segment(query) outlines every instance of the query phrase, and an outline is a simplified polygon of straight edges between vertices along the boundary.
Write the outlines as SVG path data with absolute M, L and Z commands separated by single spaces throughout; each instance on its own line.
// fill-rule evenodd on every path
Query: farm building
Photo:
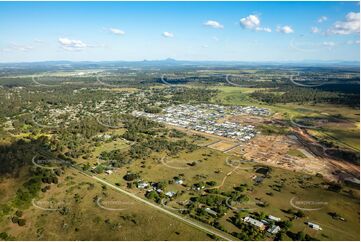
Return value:
M 278 226 L 274 225 L 268 229 L 267 232 L 271 233 L 272 234 L 276 234 L 282 229 Z
M 142 182 L 144 181 L 140 182 L 137 184 L 137 187 L 142 189 L 147 187 L 150 185 L 146 182 Z
M 247 223 L 249 223 L 258 228 L 261 230 L 264 230 L 265 229 L 265 225 L 262 222 L 252 218 L 248 216 L 244 218 L 243 221 Z

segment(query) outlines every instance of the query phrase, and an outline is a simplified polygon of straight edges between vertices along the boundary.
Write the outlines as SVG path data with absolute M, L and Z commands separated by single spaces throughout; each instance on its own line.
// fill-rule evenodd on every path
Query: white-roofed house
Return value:
M 264 230 L 265 229 L 265 225 L 260 221 L 252 218 L 248 216 L 244 218 L 243 221 L 249 223 L 258 228 L 261 230 Z
M 271 233 L 272 234 L 276 234 L 282 229 L 278 226 L 274 225 L 268 229 L 267 232 Z

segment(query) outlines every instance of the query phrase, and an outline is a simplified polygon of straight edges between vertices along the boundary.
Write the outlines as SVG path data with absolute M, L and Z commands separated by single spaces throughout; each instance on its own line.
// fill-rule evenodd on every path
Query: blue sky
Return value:
M 358 2 L 0 2 L 0 62 L 44 61 L 49 60 L 87 60 L 91 61 L 114 60 L 149 60 L 171 58 L 183 60 L 226 60 L 249 61 L 359 60 L 359 45 L 360 14 Z

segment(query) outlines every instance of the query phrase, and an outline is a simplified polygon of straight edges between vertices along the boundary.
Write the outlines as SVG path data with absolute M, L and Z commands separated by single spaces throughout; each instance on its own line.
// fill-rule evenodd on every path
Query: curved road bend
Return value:
M 238 240 L 230 235 L 222 233 L 219 232 L 214 229 L 209 228 L 199 223 L 186 218 L 169 211 L 144 199 L 137 196 L 118 187 L 95 176 L 92 176 L 81 171 L 74 167 L 72 167 L 82 174 L 86 176 L 96 180 L 108 186 L 109 186 L 115 190 L 127 195 L 137 200 L 163 212 L 180 220 L 188 224 L 201 230 L 219 237 L 224 240 L 231 241 Z

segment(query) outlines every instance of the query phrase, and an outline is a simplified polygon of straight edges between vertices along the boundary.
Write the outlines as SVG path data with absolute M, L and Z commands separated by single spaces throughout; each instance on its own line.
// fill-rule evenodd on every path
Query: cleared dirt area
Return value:
M 215 149 L 221 151 L 225 151 L 229 149 L 230 149 L 236 145 L 238 144 L 234 142 L 220 141 L 215 143 L 207 146 L 210 148 Z
M 345 161 L 335 159 L 326 155 L 323 149 L 317 142 L 307 135 L 307 139 L 301 139 L 300 133 L 296 131 L 295 135 L 265 135 L 259 134 L 253 139 L 246 143 L 237 143 L 235 140 L 228 138 L 206 133 L 169 125 L 169 127 L 177 129 L 190 134 L 197 134 L 208 138 L 209 142 L 201 145 L 213 149 L 224 152 L 230 155 L 242 156 L 245 159 L 294 171 L 302 172 L 313 175 L 320 174 L 329 180 L 337 181 L 346 177 L 359 177 L 360 170 L 359 166 Z M 233 116 L 230 121 L 246 123 L 251 122 L 260 124 L 265 121 L 265 117 Z M 292 155 L 294 150 L 304 155 Z
M 228 121 L 237 123 L 248 124 L 254 125 L 263 123 L 267 120 L 270 120 L 264 117 L 257 116 L 243 115 L 238 115 L 236 116 L 230 116 L 226 118 Z
M 197 131 L 190 129 L 185 128 L 173 125 L 166 124 L 165 126 L 169 128 L 175 129 L 186 133 L 189 135 L 195 134 L 200 135 L 215 141 L 218 140 L 222 140 L 230 142 L 234 142 L 234 140 L 230 138 L 220 136 L 212 134 L 210 134 L 203 132 Z M 206 146 L 212 143 L 214 142 L 209 142 Z
M 335 160 L 330 158 L 317 156 L 310 151 L 300 143 L 298 137 L 291 135 L 287 136 L 277 135 L 268 136 L 264 135 L 260 135 L 242 147 L 244 148 L 241 151 L 246 159 L 254 160 L 254 161 L 290 170 L 302 172 L 314 175 L 318 173 L 322 175 L 329 180 L 339 180 L 339 170 L 353 174 L 360 170 L 358 167 L 348 163 Z M 305 154 L 302 156 L 290 155 L 290 150 L 297 150 Z

